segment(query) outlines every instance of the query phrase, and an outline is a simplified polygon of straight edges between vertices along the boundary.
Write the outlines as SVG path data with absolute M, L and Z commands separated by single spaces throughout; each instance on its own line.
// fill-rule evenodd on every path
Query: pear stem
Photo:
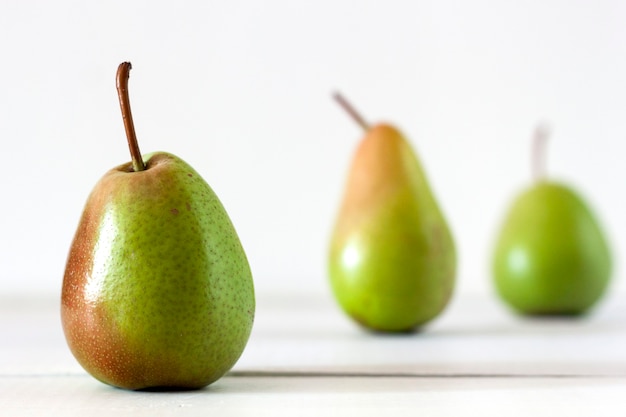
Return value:
M 546 144 L 550 135 L 550 129 L 548 125 L 542 123 L 537 126 L 534 132 L 532 150 L 532 174 L 535 181 L 538 181 L 544 178 L 546 174 Z
M 338 92 L 333 93 L 333 97 L 344 110 L 349 114 L 351 118 L 365 130 L 369 130 L 370 126 L 367 122 L 357 110 Z
M 133 121 L 128 91 L 128 82 L 130 71 L 132 67 L 131 62 L 122 62 L 118 68 L 116 78 L 116 84 L 121 111 L 132 161 L 133 171 L 137 172 L 145 170 L 145 166 L 141 154 L 138 144 Z

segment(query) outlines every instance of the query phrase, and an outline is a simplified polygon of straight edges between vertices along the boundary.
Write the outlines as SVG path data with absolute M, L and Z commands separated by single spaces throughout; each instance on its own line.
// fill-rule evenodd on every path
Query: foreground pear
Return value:
M 348 315 L 365 327 L 378 331 L 401 332 L 414 330 L 436 317 L 448 303 L 454 287 L 456 264 L 455 246 L 448 226 L 434 197 L 420 163 L 407 141 L 397 129 L 387 124 L 380 124 L 370 127 L 340 95 L 335 98 L 364 128 L 365 134 L 356 151 L 345 187 L 343 200 L 335 225 L 330 245 L 329 268 L 330 281 L 337 301 Z
M 599 301 L 606 290 L 611 275 L 611 258 L 608 245 L 598 221 L 589 207 L 577 193 L 569 186 L 546 179 L 543 173 L 542 162 L 547 134 L 544 128 L 538 128 L 535 137 L 535 182 L 521 192 L 513 202 L 505 217 L 496 241 L 493 262 L 493 271 L 495 286 L 499 295 L 511 308 L 520 313 L 531 315 L 577 315 L 586 312 Z
M 171 388 L 191 389 L 204 387 L 218 379 L 231 368 L 243 352 L 253 325 L 255 302 L 251 272 L 244 251 L 229 217 L 214 192 L 195 170 L 178 157 L 162 151 L 141 157 L 137 144 L 128 101 L 127 86 L 130 63 L 122 63 L 118 70 L 118 91 L 133 161 L 112 169 L 96 184 L 87 201 L 69 252 L 62 288 L 62 323 L 69 347 L 80 364 L 98 380 L 114 386 L 128 389 Z

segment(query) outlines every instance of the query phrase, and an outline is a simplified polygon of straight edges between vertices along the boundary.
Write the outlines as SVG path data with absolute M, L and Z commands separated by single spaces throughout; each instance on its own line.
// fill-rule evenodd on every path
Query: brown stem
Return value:
M 338 103 L 351 117 L 351 118 L 365 130 L 369 130 L 370 126 L 357 110 L 339 93 L 335 92 L 333 95 L 333 97 Z
M 532 150 L 532 174 L 535 181 L 538 181 L 545 177 L 546 173 L 546 144 L 550 134 L 550 129 L 548 125 L 544 123 L 537 126 L 534 132 Z
M 145 166 L 141 154 L 138 144 L 133 121 L 128 92 L 128 84 L 129 74 L 132 67 L 131 62 L 122 62 L 118 68 L 116 78 L 116 85 L 126 134 L 132 161 L 133 170 L 136 172 L 145 170 Z

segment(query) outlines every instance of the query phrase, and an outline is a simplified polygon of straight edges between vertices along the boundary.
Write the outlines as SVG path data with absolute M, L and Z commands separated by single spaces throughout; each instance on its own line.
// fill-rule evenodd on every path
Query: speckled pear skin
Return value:
M 130 163 L 112 169 L 98 182 L 88 199 L 69 253 L 63 282 L 61 314 L 64 332 L 71 351 L 82 366 L 97 379 L 107 384 L 132 390 L 157 387 L 178 388 L 201 388 L 217 380 L 233 366 L 243 352 L 253 325 L 255 301 L 252 277 L 246 256 L 232 223 L 217 196 L 197 172 L 182 160 L 170 154 L 160 152 L 145 156 L 146 170 L 134 173 Z
M 331 241 L 328 267 L 331 285 L 337 301 L 348 315 L 367 328 L 387 332 L 406 332 L 420 327 L 437 316 L 447 305 L 454 287 L 456 267 L 456 251 L 452 235 L 428 184 L 420 163 L 407 141 L 398 130 L 388 124 L 379 124 L 369 129 L 356 151 L 345 188 L 344 198 L 335 225 Z
M 493 260 L 493 272 L 496 289 L 501 298 L 513 309 L 521 314 L 534 315 L 579 315 L 585 313 L 601 299 L 606 290 L 610 280 L 612 262 L 608 243 L 595 216 L 587 205 L 574 190 L 563 184 L 542 180 L 522 191 L 509 208 L 496 241 Z

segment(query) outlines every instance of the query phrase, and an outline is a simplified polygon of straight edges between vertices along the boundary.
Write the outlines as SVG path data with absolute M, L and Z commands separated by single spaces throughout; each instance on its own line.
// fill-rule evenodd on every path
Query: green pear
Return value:
M 611 257 L 608 243 L 594 214 L 585 202 L 570 186 L 547 179 L 543 173 L 542 161 L 547 135 L 545 129 L 539 128 L 536 133 L 534 142 L 535 168 L 535 182 L 521 192 L 513 202 L 504 219 L 496 241 L 493 259 L 493 273 L 496 289 L 500 297 L 514 310 L 522 314 L 533 315 L 578 315 L 586 312 L 600 300 L 607 288 L 611 273 Z
M 438 316 L 448 303 L 454 287 L 456 264 L 456 252 L 452 235 L 430 187 L 420 163 L 408 142 L 397 129 L 387 124 L 380 124 L 370 127 L 341 96 L 336 95 L 336 99 L 357 121 L 366 132 L 356 151 L 345 188 L 343 200 L 334 228 L 331 240 L 328 266 L 331 285 L 336 299 L 345 312 L 357 322 L 369 329 L 388 332 L 404 332 L 414 330 Z
M 97 379 L 107 384 L 128 389 L 169 388 L 192 389 L 203 387 L 217 380 L 233 366 L 243 352 L 252 328 L 255 306 L 253 283 L 248 261 L 236 232 L 224 208 L 211 188 L 193 168 L 176 156 L 163 152 L 141 156 L 136 139 L 128 101 L 127 86 L 130 63 L 122 63 L 118 70 L 118 91 L 133 161 L 111 169 L 98 182 L 88 198 L 70 249 L 63 281 L 61 313 L 63 328 L 70 349 L 80 364 Z

